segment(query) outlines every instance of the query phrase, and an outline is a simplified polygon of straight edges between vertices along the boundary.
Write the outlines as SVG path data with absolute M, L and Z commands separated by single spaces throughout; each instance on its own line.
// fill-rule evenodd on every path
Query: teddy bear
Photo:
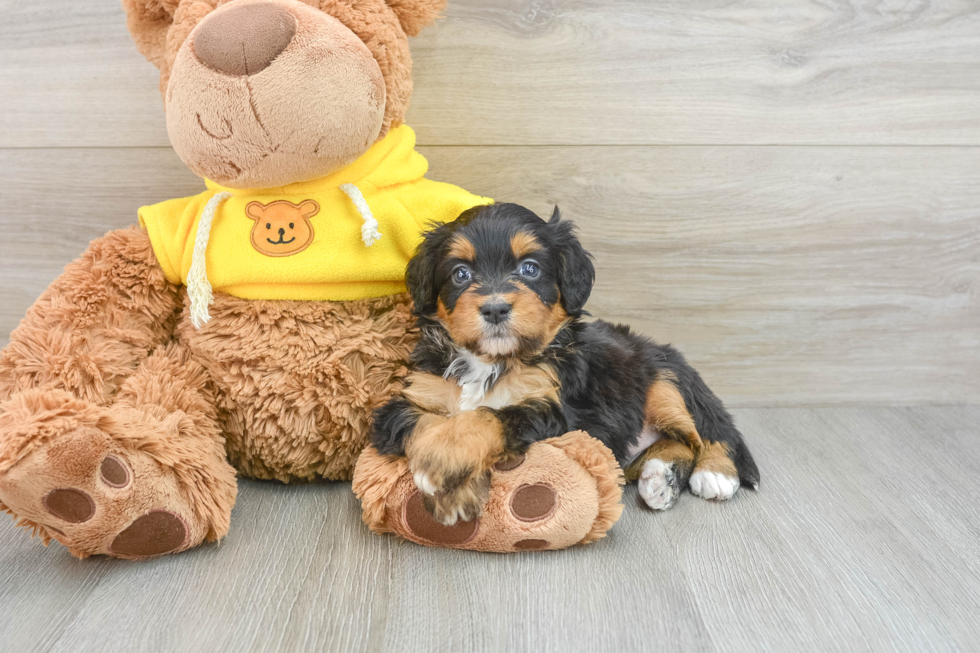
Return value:
M 176 153 L 206 184 L 201 194 L 140 208 L 137 225 L 99 237 L 38 297 L 0 355 L 0 507 L 47 543 L 55 539 L 76 556 L 106 555 L 137 560 L 182 551 L 227 535 L 238 476 L 292 482 L 350 480 L 367 441 L 371 415 L 400 386 L 417 333 L 404 281 L 405 267 L 428 225 L 452 220 L 463 210 L 493 201 L 426 177 L 427 162 L 415 149 L 415 133 L 403 122 L 413 88 L 408 40 L 438 16 L 445 0 L 123 0 L 128 26 L 140 52 L 158 68 L 168 131 Z M 427 544 L 494 550 L 553 548 L 599 539 L 619 516 L 621 474 L 607 449 L 577 432 L 533 447 L 519 464 L 499 462 L 490 501 L 481 522 L 443 530 L 421 508 L 403 461 L 366 451 L 356 486 L 369 527 Z

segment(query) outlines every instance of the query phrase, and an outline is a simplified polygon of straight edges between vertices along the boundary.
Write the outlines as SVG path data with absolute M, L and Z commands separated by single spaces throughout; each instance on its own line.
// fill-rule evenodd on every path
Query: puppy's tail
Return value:
M 728 441 L 729 454 L 737 470 L 740 482 L 744 486 L 748 486 L 755 490 L 759 489 L 761 479 L 759 469 L 750 452 L 740 436 L 734 441 Z

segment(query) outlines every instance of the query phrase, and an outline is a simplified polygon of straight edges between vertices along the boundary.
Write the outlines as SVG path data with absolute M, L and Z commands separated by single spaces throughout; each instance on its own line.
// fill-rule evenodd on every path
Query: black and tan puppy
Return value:
M 581 320 L 595 278 L 591 257 L 580 245 L 571 222 L 561 220 L 558 209 L 547 223 L 528 209 L 510 203 L 467 210 L 455 221 L 429 231 L 406 273 L 422 337 L 412 356 L 413 370 L 402 393 L 376 412 L 372 440 L 381 453 L 406 455 L 415 479 L 432 514 L 446 525 L 478 516 L 488 495 L 491 467 L 501 459 L 523 452 L 532 443 L 580 428 L 608 445 L 651 509 L 668 509 L 686 486 L 705 499 L 728 500 L 742 484 L 758 487 L 758 469 L 724 405 L 677 351 L 631 332 L 629 327 Z

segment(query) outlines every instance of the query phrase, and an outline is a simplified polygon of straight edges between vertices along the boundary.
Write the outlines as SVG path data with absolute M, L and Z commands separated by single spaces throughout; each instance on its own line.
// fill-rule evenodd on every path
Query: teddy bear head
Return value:
M 231 188 L 268 188 L 320 178 L 354 161 L 404 119 L 412 90 L 411 59 L 407 39 L 433 20 L 445 5 L 445 0 L 123 0 L 131 33 L 140 51 L 160 69 L 169 137 L 179 157 L 197 174 Z

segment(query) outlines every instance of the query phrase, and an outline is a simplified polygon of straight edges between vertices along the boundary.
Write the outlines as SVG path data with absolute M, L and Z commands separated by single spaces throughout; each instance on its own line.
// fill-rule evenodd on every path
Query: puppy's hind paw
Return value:
M 739 479 L 722 473 L 703 470 L 696 470 L 691 476 L 689 484 L 692 493 L 707 500 L 726 501 L 732 498 L 739 488 L 740 484 Z
M 681 489 L 675 464 L 658 459 L 652 458 L 644 463 L 638 482 L 638 491 L 647 506 L 654 510 L 666 510 L 672 507 L 676 501 Z

